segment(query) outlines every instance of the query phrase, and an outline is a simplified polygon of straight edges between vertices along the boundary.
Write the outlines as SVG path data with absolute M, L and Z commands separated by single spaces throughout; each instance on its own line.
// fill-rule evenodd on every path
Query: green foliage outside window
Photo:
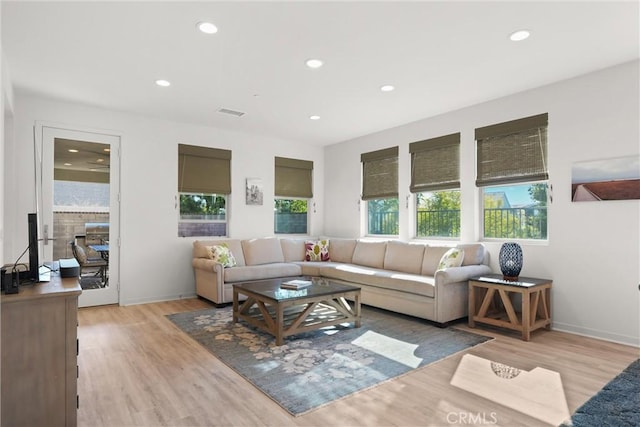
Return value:
M 275 199 L 275 206 L 276 212 L 281 213 L 307 213 L 307 200 L 295 199 Z
M 377 199 L 367 201 L 368 215 L 368 234 L 373 235 L 398 235 L 399 233 L 398 198 L 390 198 L 388 199 Z
M 180 196 L 180 215 L 181 219 L 196 219 L 219 220 L 224 220 L 226 216 L 226 198 L 224 195 L 208 194 L 192 194 L 182 193 Z
M 460 237 L 460 190 L 447 190 L 445 191 L 440 191 L 420 193 L 416 193 L 416 233 L 418 237 Z
M 497 187 L 485 189 L 483 197 L 484 209 L 484 237 L 489 238 L 534 239 L 547 239 L 547 183 L 535 183 L 505 187 Z M 516 192 L 524 193 L 528 193 L 528 200 L 524 203 L 511 204 L 509 200 Z M 498 191 L 502 188 L 506 191 Z

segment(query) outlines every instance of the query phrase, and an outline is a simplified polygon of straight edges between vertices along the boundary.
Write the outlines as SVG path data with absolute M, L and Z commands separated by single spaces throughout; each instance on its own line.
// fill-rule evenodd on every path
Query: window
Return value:
M 283 199 L 275 198 L 275 234 L 307 234 L 308 224 L 307 209 L 308 201 L 304 199 Z
M 399 235 L 398 182 L 398 147 L 394 147 L 367 153 L 363 153 L 361 157 L 363 177 L 362 182 L 362 200 L 367 201 L 367 235 Z
M 227 197 L 231 192 L 231 177 L 230 173 L 231 151 L 219 149 L 179 144 L 178 182 L 179 208 L 178 235 L 182 237 L 197 236 L 227 236 L 228 209 Z
M 416 237 L 448 237 L 455 238 L 460 237 L 460 190 L 445 190 L 441 191 L 416 193 Z
M 379 199 L 367 200 L 367 210 L 368 214 L 367 219 L 367 234 L 372 235 L 399 235 L 399 219 L 398 198 Z
M 547 239 L 547 183 L 541 182 L 528 184 L 486 187 L 482 189 L 482 198 L 484 210 L 483 226 L 485 238 L 538 239 Z
M 275 191 L 274 230 L 275 234 L 308 234 L 308 200 L 313 197 L 312 179 L 313 169 L 313 162 L 309 161 L 278 157 L 275 157 Z
M 411 182 L 410 191 L 416 194 L 416 237 L 460 237 L 460 206 L 459 155 L 460 133 L 457 133 L 412 143 L 408 146 L 411 156 Z
M 481 199 L 483 207 L 483 234 L 485 238 L 514 239 L 547 239 L 547 189 L 548 181 L 547 158 L 547 134 L 548 114 L 539 115 L 476 129 L 477 153 L 477 174 L 476 185 L 482 189 Z
M 226 217 L 226 195 L 206 194 L 180 193 L 180 211 L 179 236 L 226 236 L 226 226 L 227 222 Z

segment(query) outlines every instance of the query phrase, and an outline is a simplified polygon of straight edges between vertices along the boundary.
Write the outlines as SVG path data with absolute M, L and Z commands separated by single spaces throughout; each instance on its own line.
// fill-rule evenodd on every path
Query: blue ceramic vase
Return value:
M 499 254 L 499 263 L 501 271 L 502 271 L 504 280 L 517 281 L 523 265 L 523 255 L 522 250 L 519 244 L 514 242 L 507 242 L 502 245 Z

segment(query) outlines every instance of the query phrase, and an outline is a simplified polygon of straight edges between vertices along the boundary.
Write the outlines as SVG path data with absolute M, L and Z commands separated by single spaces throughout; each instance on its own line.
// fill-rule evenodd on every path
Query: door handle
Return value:
M 51 240 L 56 240 L 56 238 L 49 238 L 48 235 L 48 224 L 46 224 L 44 225 L 43 236 L 43 241 L 44 245 L 48 245 L 48 242 Z

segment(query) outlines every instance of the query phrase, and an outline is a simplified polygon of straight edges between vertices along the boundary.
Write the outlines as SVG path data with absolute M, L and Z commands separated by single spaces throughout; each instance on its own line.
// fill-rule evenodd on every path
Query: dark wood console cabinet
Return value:
M 82 291 L 77 278 L 62 278 L 53 274 L 50 282 L 21 286 L 18 294 L 1 296 L 1 404 L 0 421 L 3 426 L 76 426 L 78 401 L 77 390 L 77 359 L 78 351 L 77 328 L 78 297 Z

